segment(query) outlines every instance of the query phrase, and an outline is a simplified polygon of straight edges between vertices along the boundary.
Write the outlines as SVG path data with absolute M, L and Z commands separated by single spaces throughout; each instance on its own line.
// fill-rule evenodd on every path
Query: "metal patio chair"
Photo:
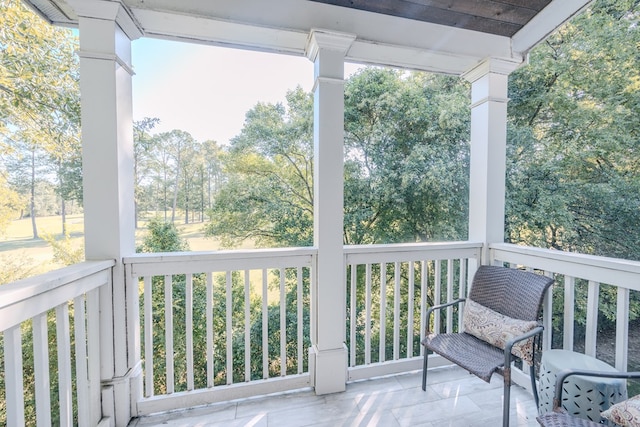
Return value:
M 427 323 L 425 337 L 421 343 L 425 346 L 422 385 L 422 389 L 426 390 L 428 359 L 428 349 L 458 365 L 487 382 L 496 371 L 504 377 L 503 426 L 508 427 L 511 378 L 511 363 L 517 358 L 512 352 L 522 343 L 529 343 L 525 354 L 518 355 L 531 361 L 530 368 L 534 398 L 537 406 L 538 400 L 533 359 L 535 348 L 533 338 L 540 335 L 543 329 L 538 320 L 544 294 L 555 280 L 545 276 L 521 270 L 495 266 L 480 266 L 474 276 L 468 297 L 432 307 L 427 311 Z M 478 325 L 471 325 L 467 320 L 472 318 L 470 310 L 472 302 L 481 307 L 504 317 L 505 322 L 526 323 L 528 331 L 514 336 L 507 335 L 507 341 L 497 346 L 492 338 L 470 333 L 477 326 L 481 333 L 487 323 L 480 315 Z M 434 333 L 429 330 L 430 317 L 432 313 L 449 306 L 460 304 L 466 300 L 464 316 L 465 331 L 458 333 Z M 498 335 L 506 336 L 498 331 Z
M 592 377 L 607 378 L 632 379 L 640 379 L 640 372 L 607 372 L 583 370 L 565 370 L 558 373 L 556 380 L 552 411 L 537 417 L 538 423 L 544 427 L 602 427 L 602 424 L 582 418 L 573 416 L 565 411 L 562 407 L 563 397 L 563 386 L 567 378 L 572 375 L 588 376 Z M 636 423 L 631 425 L 640 425 L 640 420 L 636 420 Z M 565 399 L 572 399 L 570 396 Z

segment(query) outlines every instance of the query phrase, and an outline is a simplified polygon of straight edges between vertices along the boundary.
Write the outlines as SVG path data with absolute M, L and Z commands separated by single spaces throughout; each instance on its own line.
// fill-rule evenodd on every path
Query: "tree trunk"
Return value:
M 204 222 L 204 202 L 205 198 L 204 193 L 204 172 L 201 168 L 201 183 L 200 187 L 201 193 L 200 214 L 200 222 Z
M 35 157 L 36 155 L 34 147 L 31 152 L 32 157 L 31 158 L 31 184 L 30 207 L 30 212 L 32 227 L 33 235 L 33 239 L 39 239 L 36 221 L 35 216 Z
M 164 170 L 164 174 L 163 187 L 164 197 L 163 195 L 164 200 L 163 205 L 164 217 L 164 221 L 167 222 L 167 173 L 166 169 L 167 167 L 165 163 Z
M 61 198 L 61 209 L 62 229 L 62 235 L 65 236 L 67 235 L 67 231 L 66 212 L 66 204 L 64 198 Z
M 180 155 L 181 154 L 178 154 L 177 159 L 177 166 L 175 182 L 173 198 L 173 202 L 171 219 L 171 223 L 175 223 L 175 218 L 177 205 L 177 201 L 179 182 L 179 175 L 181 167 L 180 162 L 181 162 Z
M 211 210 L 211 201 L 212 196 L 211 185 L 212 187 L 211 176 L 212 174 L 210 168 L 207 172 L 207 179 L 208 183 L 207 187 L 207 198 L 208 196 L 207 204 L 207 208 Z
M 64 195 L 65 194 L 64 189 L 65 184 L 64 179 L 64 175 L 62 172 L 62 161 L 58 159 L 58 164 L 57 166 L 58 170 L 58 174 L 60 194 L 60 210 L 62 225 L 62 235 L 65 236 L 67 235 L 66 210 L 66 205 Z
M 186 178 L 186 173 L 185 175 L 185 220 L 185 224 L 189 224 L 189 194 L 188 181 Z

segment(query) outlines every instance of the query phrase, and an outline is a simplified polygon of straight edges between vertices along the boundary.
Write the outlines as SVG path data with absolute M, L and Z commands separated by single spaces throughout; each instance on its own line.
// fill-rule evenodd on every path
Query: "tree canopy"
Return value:
M 82 201 L 80 136 L 79 72 L 78 59 L 75 54 L 78 44 L 71 31 L 52 26 L 30 11 L 18 0 L 0 0 L 0 104 L 0 123 L 2 156 L 8 183 L 15 192 L 30 193 L 30 215 L 33 221 L 33 235 L 39 237 L 35 223 L 36 191 L 38 183 L 44 180 L 43 176 L 52 175 L 59 200 L 64 228 L 65 214 L 65 201 L 73 200 Z
M 349 79 L 345 88 L 345 244 L 387 243 L 464 239 L 467 233 L 469 146 L 469 125 L 468 86 L 461 80 L 456 78 L 375 68 L 367 68 Z
M 357 244 L 460 239 L 466 235 L 467 198 L 469 112 L 466 103 L 468 87 L 458 79 L 422 74 L 408 74 L 389 69 L 367 68 L 350 78 L 345 89 L 344 244 Z M 287 104 L 259 104 L 246 114 L 245 127 L 222 158 L 227 179 L 213 205 L 206 231 L 209 235 L 222 237 L 228 247 L 250 238 L 257 244 L 281 246 L 311 245 L 313 241 L 313 152 L 312 95 L 298 88 L 287 95 Z
M 246 114 L 245 126 L 240 134 L 231 141 L 231 146 L 221 157 L 225 181 L 215 199 L 210 213 L 211 221 L 206 227 L 207 235 L 220 237 L 223 244 L 227 246 L 235 245 L 246 239 L 250 239 L 259 245 L 290 246 L 311 245 L 313 240 L 313 172 L 312 155 L 313 151 L 312 96 L 298 88 L 287 94 L 287 105 L 259 103 Z
M 640 133 L 640 73 L 638 52 L 640 34 L 637 30 L 640 2 L 601 0 L 532 51 L 529 65 L 514 73 L 510 78 L 509 139 L 507 194 L 507 239 L 513 242 L 570 251 L 640 260 L 640 235 L 636 231 L 640 218 L 640 156 L 638 140 Z

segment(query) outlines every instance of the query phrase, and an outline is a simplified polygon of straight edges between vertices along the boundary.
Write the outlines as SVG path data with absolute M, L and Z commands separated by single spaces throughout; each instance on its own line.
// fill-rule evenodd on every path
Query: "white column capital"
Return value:
M 508 75 L 525 63 L 524 60 L 519 60 L 499 58 L 490 58 L 486 58 L 471 69 L 464 73 L 462 77 L 471 83 L 473 83 L 484 76 L 491 74 Z
M 325 49 L 339 52 L 344 56 L 350 48 L 352 44 L 356 39 L 356 35 L 352 34 L 319 29 L 312 29 L 309 35 L 306 48 L 306 55 L 311 61 L 315 61 L 320 49 Z
M 80 18 L 90 18 L 114 21 L 122 30 L 130 40 L 135 40 L 143 36 L 143 31 L 129 10 L 128 7 L 118 0 L 68 0 L 69 3 Z

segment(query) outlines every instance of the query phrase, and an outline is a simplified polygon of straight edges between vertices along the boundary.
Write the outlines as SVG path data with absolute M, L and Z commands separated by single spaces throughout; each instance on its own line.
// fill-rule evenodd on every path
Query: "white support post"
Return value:
M 496 242 L 500 243 L 504 242 L 506 150 L 507 98 L 508 75 L 522 63 L 508 60 L 489 58 L 462 76 L 472 84 L 471 95 L 471 136 L 469 214 L 469 240 L 483 242 L 482 264 L 490 261 L 488 254 L 488 244 Z
M 312 347 L 310 351 L 310 365 L 316 393 L 323 394 L 344 391 L 346 387 L 347 369 L 347 350 L 345 344 L 346 296 L 345 271 L 343 247 L 343 214 L 344 104 L 344 57 L 355 39 L 354 35 L 317 30 L 313 30 L 310 35 L 306 55 L 315 64 L 314 71 L 315 82 L 314 89 L 314 243 L 318 250 L 316 290 L 312 309 L 316 327 L 312 333 Z
M 123 4 L 119 1 L 89 0 L 69 0 L 79 17 L 80 51 L 80 87 L 81 91 L 85 234 L 85 256 L 87 260 L 116 259 L 111 286 L 100 292 L 100 348 L 102 393 L 112 391 L 113 408 L 105 408 L 103 398 L 103 416 L 114 416 L 111 422 L 118 426 L 126 426 L 131 418 L 130 381 L 134 368 L 128 355 L 129 336 L 138 325 L 128 322 L 125 273 L 121 258 L 134 253 L 134 207 L 132 91 L 131 41 L 142 35 Z

